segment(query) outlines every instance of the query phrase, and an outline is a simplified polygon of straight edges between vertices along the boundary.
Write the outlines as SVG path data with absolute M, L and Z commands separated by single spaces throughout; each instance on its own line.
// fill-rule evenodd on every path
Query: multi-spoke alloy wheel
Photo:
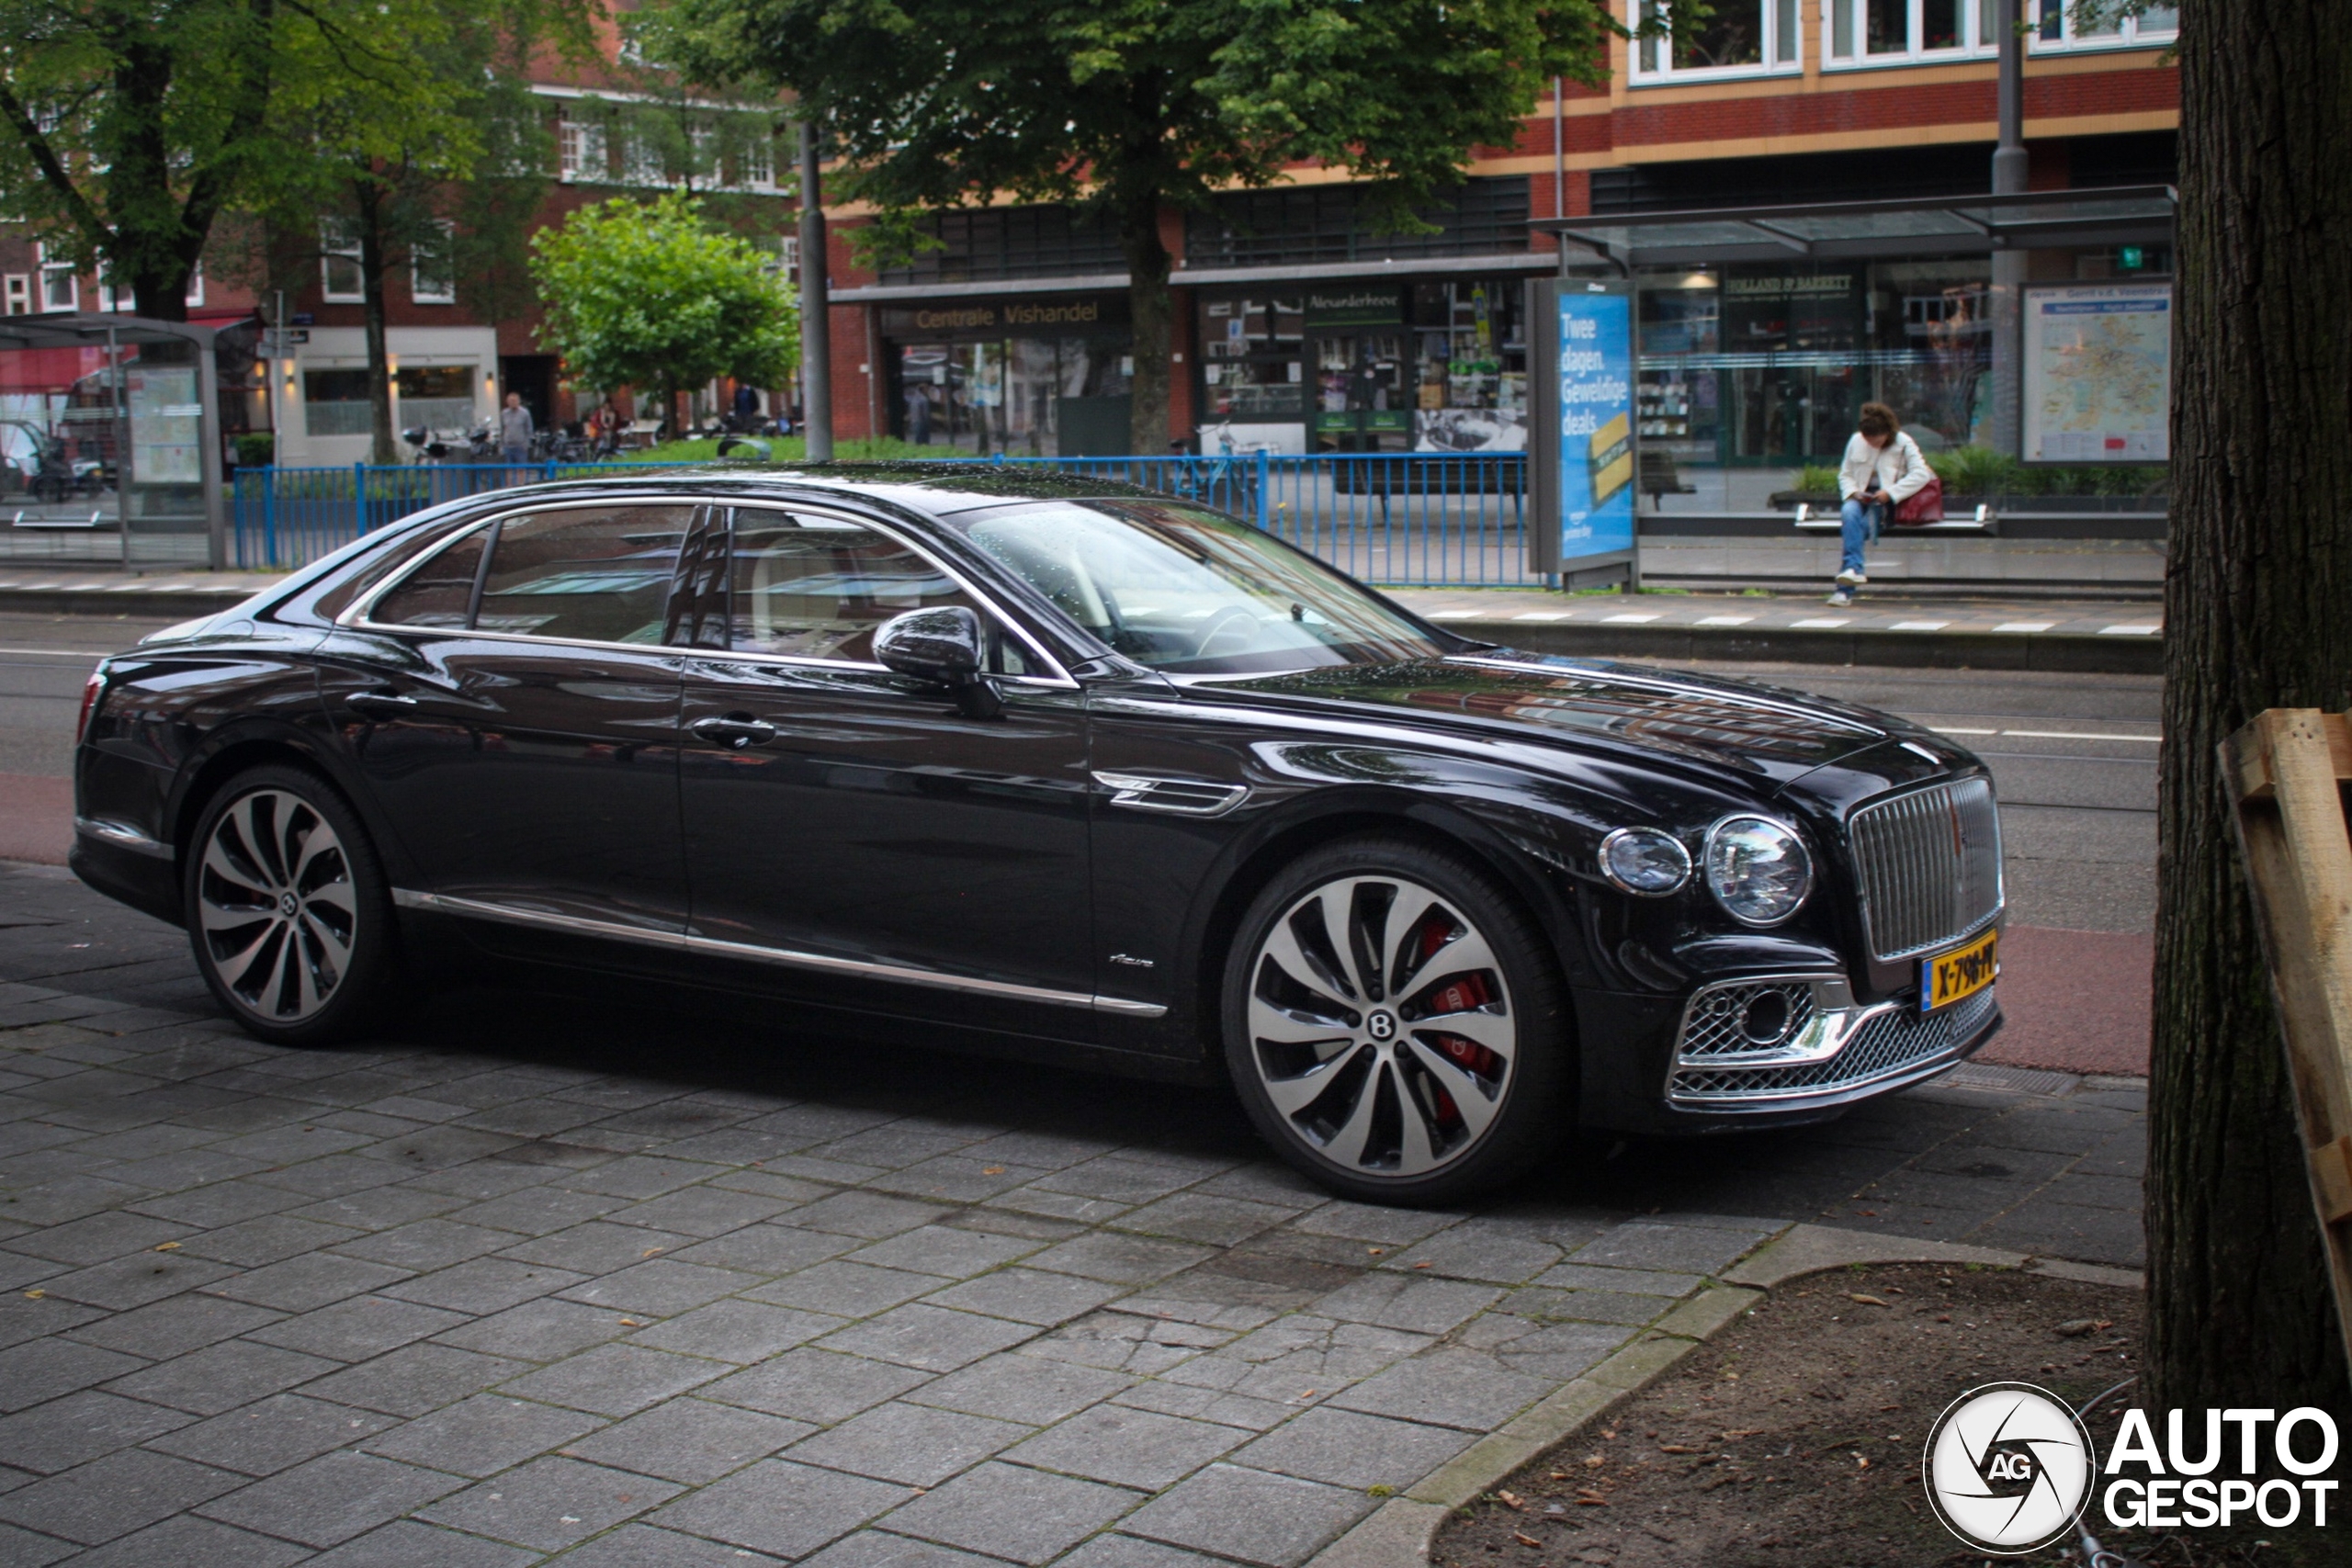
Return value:
M 311 1043 L 345 1032 L 385 967 L 377 948 L 389 937 L 379 875 L 348 809 L 321 782 L 290 769 L 271 768 L 237 780 L 205 814 L 189 874 L 189 928 L 201 966 L 214 992 L 249 1031 L 289 1043 Z
M 1352 865 L 1280 879 L 1261 899 L 1228 980 L 1228 1053 L 1256 1120 L 1295 1162 L 1332 1185 L 1392 1200 L 1433 1200 L 1502 1178 L 1526 1156 L 1531 1137 L 1520 1102 L 1555 1098 L 1560 1021 L 1548 970 L 1528 939 L 1525 921 L 1467 868 L 1412 844 L 1378 845 L 1355 852 Z

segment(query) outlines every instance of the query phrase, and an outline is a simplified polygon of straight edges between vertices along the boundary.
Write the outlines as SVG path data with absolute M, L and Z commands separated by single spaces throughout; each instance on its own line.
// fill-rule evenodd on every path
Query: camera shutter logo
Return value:
M 1929 1433 L 1923 1461 L 1927 1491 L 1939 1518 L 1961 1540 L 1990 1554 L 2013 1555 L 2033 1551 L 2071 1529 L 2088 1501 L 2097 1461 L 2088 1432 L 2063 1400 L 2034 1385 L 2004 1382 L 1970 1390 L 1947 1408 Z

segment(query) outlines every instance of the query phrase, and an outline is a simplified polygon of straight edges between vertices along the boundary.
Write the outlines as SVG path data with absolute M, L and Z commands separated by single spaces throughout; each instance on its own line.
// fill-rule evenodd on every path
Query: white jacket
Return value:
M 1851 499 L 1863 494 L 1870 476 L 1875 467 L 1881 490 L 1887 500 L 1897 504 L 1924 488 L 1933 474 L 1920 448 L 1909 434 L 1898 431 L 1883 448 L 1874 448 L 1859 432 L 1850 437 L 1839 471 L 1840 499 Z

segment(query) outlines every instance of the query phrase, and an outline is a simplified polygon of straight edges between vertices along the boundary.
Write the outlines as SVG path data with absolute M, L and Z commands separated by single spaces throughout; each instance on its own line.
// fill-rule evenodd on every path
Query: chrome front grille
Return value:
M 1691 1063 L 1686 1051 L 1671 1078 L 1669 1100 L 1678 1105 L 1726 1107 L 1842 1092 L 1929 1068 L 1970 1043 L 1990 1022 L 1997 1009 L 1994 987 L 1990 987 L 1924 1017 L 1907 1003 L 1867 1013 L 1833 1056 L 1821 1060 L 1781 1066 L 1741 1066 Z
M 2002 860 L 1997 807 L 1989 779 L 1971 777 L 1936 784 L 1862 807 L 1849 818 L 1848 836 L 1857 874 L 1867 937 L 1873 956 L 1884 962 L 1920 953 L 1980 929 L 1997 914 L 2002 905 Z

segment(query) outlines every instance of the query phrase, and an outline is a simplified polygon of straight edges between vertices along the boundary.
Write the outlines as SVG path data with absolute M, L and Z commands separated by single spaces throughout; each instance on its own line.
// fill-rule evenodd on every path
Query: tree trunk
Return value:
M 1148 456 L 1165 451 L 1170 441 L 1172 303 L 1169 282 L 1172 261 L 1160 237 L 1158 202 L 1147 197 L 1131 199 L 1120 209 L 1121 239 L 1129 271 L 1134 374 L 1130 382 L 1131 415 L 1129 446 L 1131 455 Z
M 2182 6 L 2182 175 L 2172 424 L 2172 559 L 2166 586 L 2166 679 L 2159 815 L 2159 900 L 2146 1224 L 2149 1246 L 2149 1358 L 2143 1406 L 2347 1407 L 2346 1376 L 2262 953 L 2234 846 L 2215 745 L 2258 712 L 2273 705 L 2343 709 L 2352 696 L 2352 342 L 2338 320 L 2352 272 L 2352 36 L 2335 0 L 2190 0 Z
M 369 393 L 372 461 L 379 465 L 394 465 L 400 460 L 395 438 L 385 297 L 385 275 L 389 265 L 383 234 L 384 192 L 371 180 L 364 176 L 354 183 L 359 236 Z

